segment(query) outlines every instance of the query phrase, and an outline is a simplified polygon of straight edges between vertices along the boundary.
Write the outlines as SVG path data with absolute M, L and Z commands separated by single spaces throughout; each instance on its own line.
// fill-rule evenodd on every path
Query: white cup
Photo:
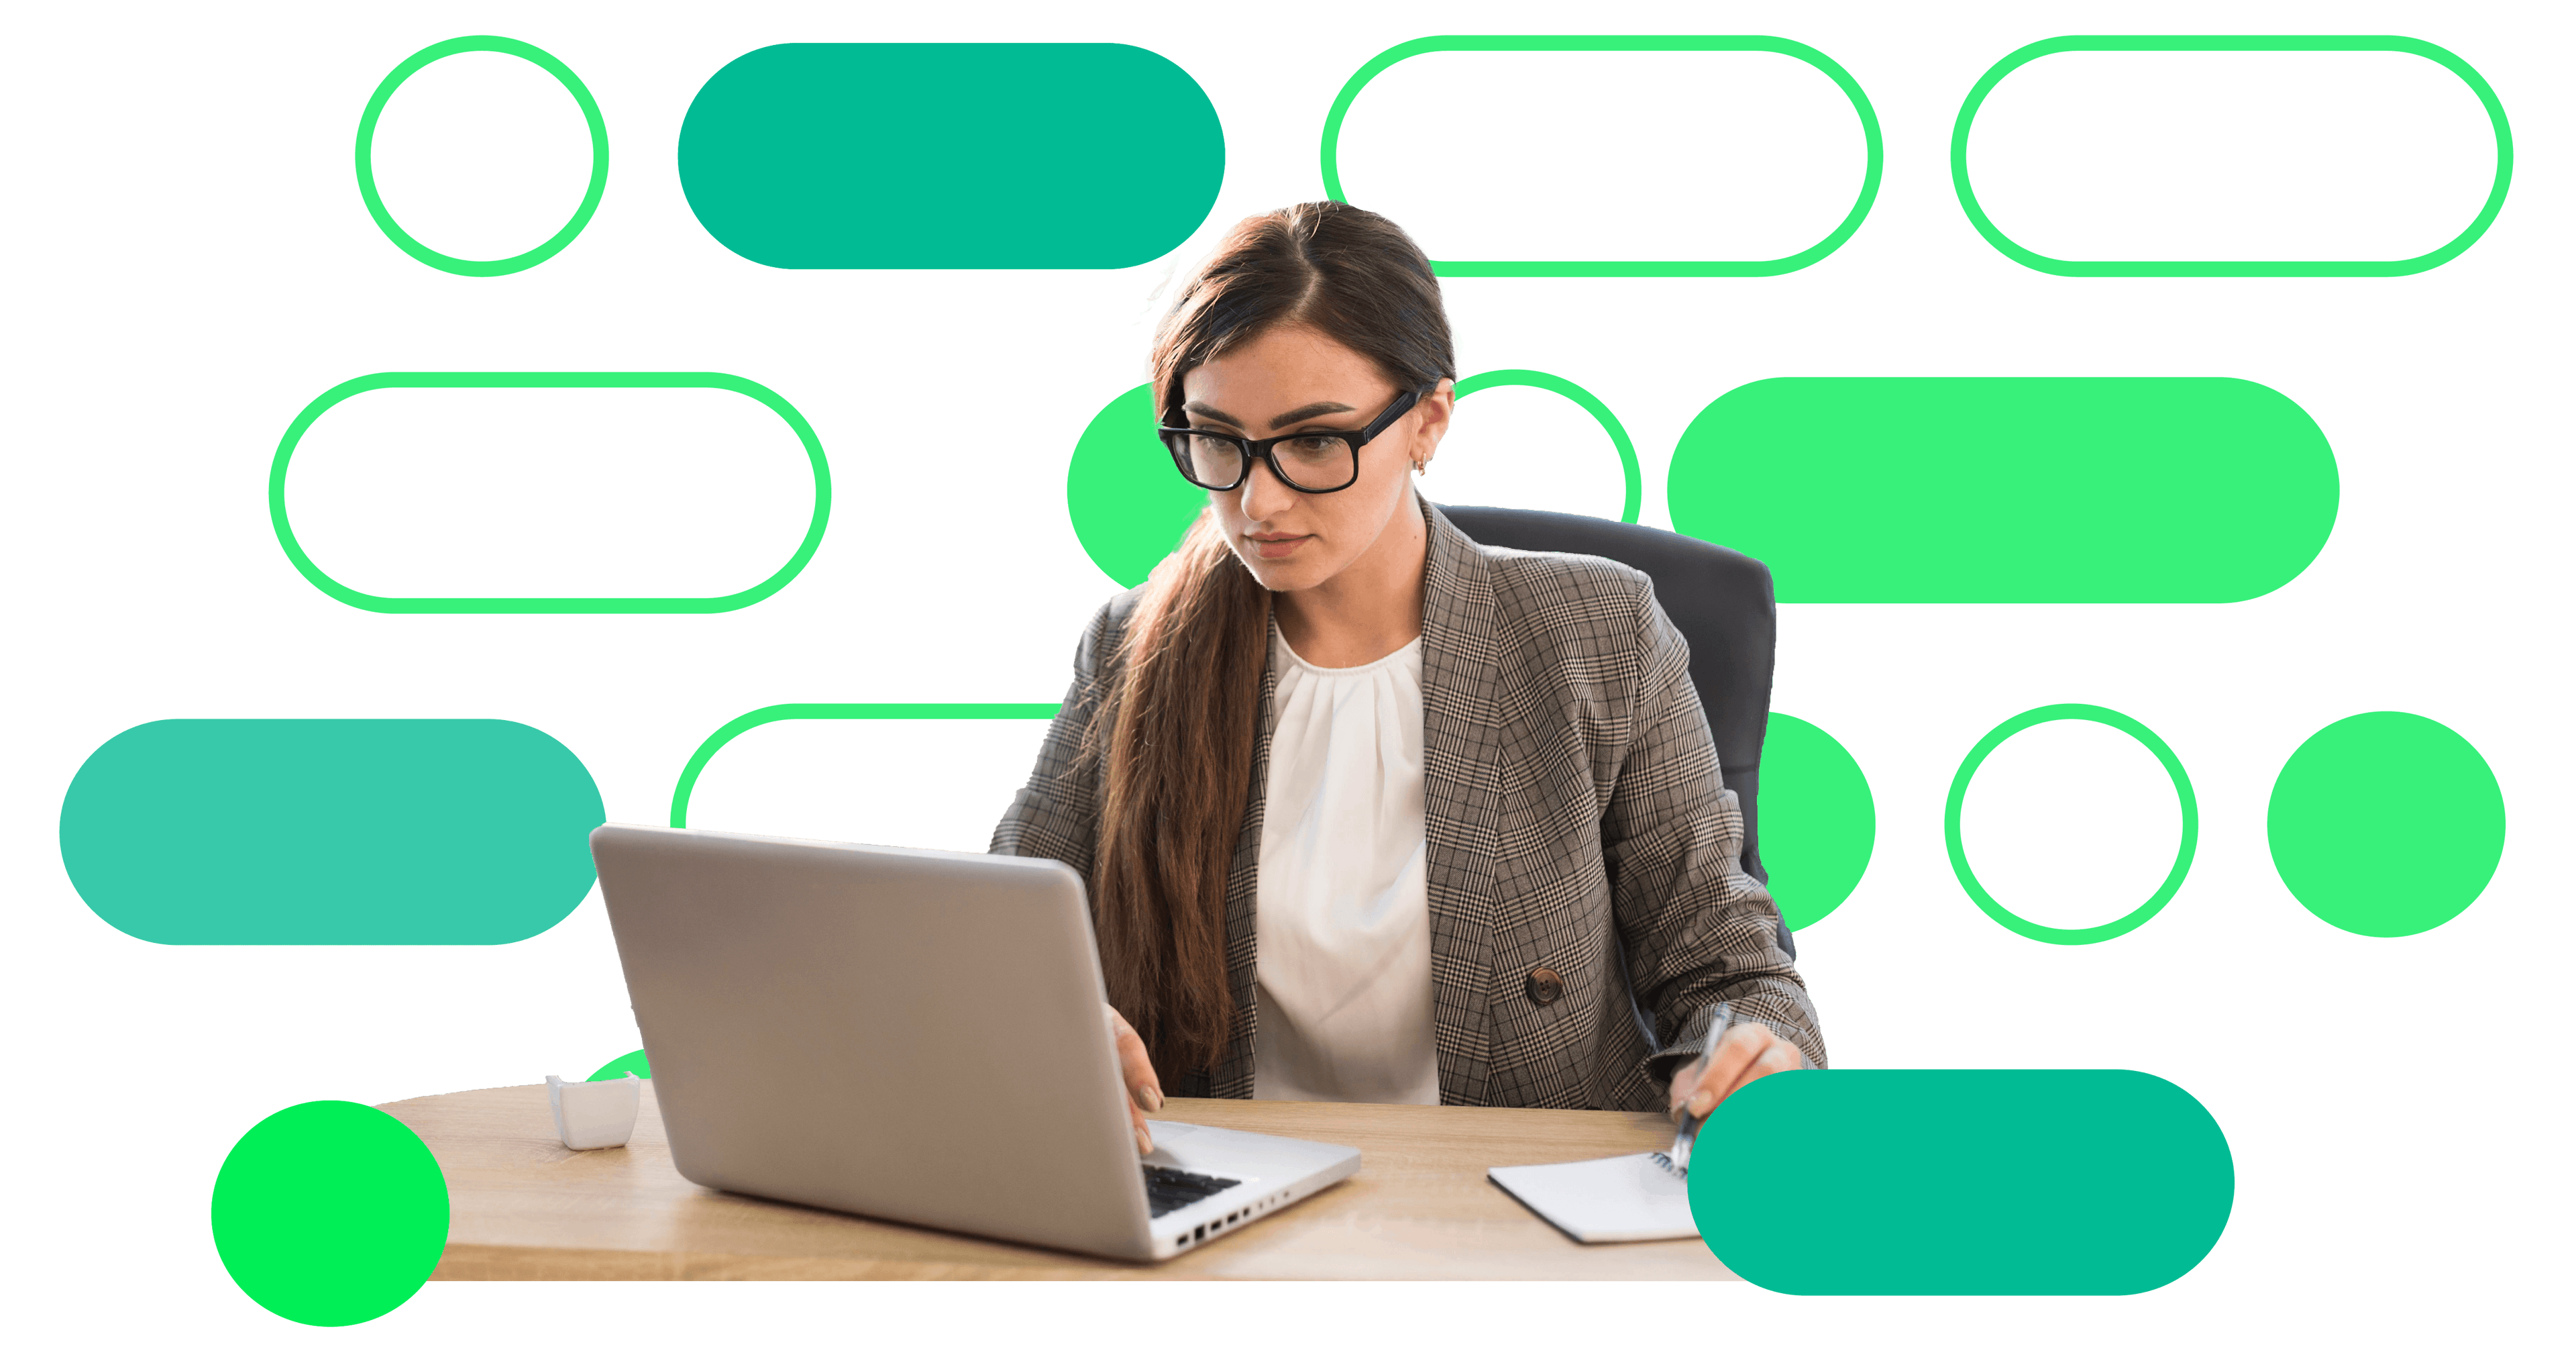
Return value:
M 640 1080 L 630 1070 L 621 1079 L 570 1083 L 550 1074 L 546 1079 L 558 1134 L 565 1147 L 578 1151 L 622 1146 L 629 1142 L 637 1116 L 640 1093 Z

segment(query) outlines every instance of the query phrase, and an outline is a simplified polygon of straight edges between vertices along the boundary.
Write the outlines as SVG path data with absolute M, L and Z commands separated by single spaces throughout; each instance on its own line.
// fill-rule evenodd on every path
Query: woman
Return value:
M 1145 586 L 1110 600 L 1080 642 L 1075 680 L 1031 777 L 998 826 L 993 851 L 1064 860 L 1086 877 L 1139 1148 L 1151 1151 L 1143 1116 L 1172 1094 L 1684 1111 L 1698 1117 L 1752 1078 L 1825 1061 L 1804 983 L 1777 945 L 1777 908 L 1739 866 L 1742 825 L 1687 672 L 1687 649 L 1639 572 L 1600 559 L 1487 548 L 1469 541 L 1413 490 L 1452 418 L 1455 365 L 1437 280 L 1412 240 L 1385 218 L 1330 202 L 1297 206 L 1240 223 L 1180 294 L 1152 349 L 1154 396 L 1180 473 L 1210 491 L 1209 507 Z M 1721 1005 L 1735 1019 L 1702 1072 L 1697 1054 Z

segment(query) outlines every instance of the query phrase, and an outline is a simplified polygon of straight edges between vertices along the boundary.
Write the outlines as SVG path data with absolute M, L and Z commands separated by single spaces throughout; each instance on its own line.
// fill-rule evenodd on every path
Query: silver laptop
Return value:
M 1226 1129 L 1153 1121 L 1154 1153 L 1139 1160 L 1103 1007 L 1106 1000 L 1081 879 L 1053 861 L 609 824 L 592 832 L 592 850 L 677 1170 L 700 1185 L 890 1220 L 1126 1259 L 1168 1259 L 1275 1212 L 1358 1171 L 1356 1149 Z

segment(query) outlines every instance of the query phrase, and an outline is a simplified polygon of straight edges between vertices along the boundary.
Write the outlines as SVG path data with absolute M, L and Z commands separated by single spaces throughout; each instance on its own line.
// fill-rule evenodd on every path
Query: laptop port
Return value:
M 1195 1229 L 1193 1235 L 1194 1238 L 1203 1238 L 1207 1230 L 1207 1225 L 1202 1224 Z

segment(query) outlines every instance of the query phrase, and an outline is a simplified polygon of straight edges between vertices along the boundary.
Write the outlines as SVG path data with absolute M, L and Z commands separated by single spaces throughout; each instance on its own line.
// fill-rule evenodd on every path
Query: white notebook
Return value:
M 1489 1177 L 1548 1222 L 1579 1242 L 1598 1243 L 1697 1237 L 1698 1232 L 1689 1207 L 1686 1184 L 1661 1153 L 1644 1153 L 1573 1163 L 1489 1168 Z

